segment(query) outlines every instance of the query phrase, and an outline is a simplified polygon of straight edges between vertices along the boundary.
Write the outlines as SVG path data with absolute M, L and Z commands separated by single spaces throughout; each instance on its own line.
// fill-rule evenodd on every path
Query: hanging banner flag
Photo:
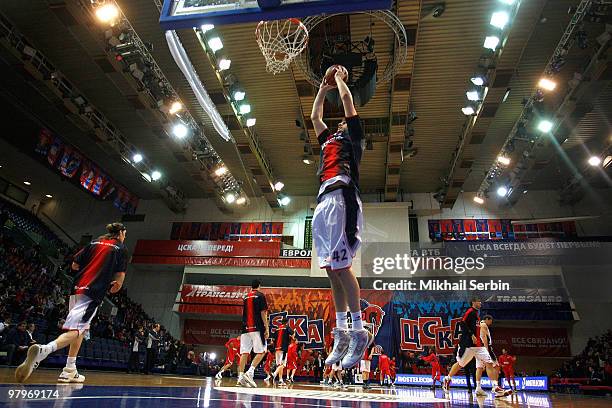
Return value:
M 51 166 L 55 166 L 55 164 L 59 158 L 64 147 L 64 145 L 60 138 L 56 137 L 54 137 L 53 141 L 49 148 L 47 155 L 47 158 L 48 162 Z
M 63 154 L 59 163 L 58 168 L 63 175 L 67 177 L 71 178 L 75 176 L 81 164 L 82 157 L 76 150 L 69 146 L 65 146 Z
M 53 141 L 53 136 L 49 130 L 43 127 L 40 131 L 38 140 L 37 144 L 35 148 L 35 152 L 41 155 L 46 156 L 48 152 Z

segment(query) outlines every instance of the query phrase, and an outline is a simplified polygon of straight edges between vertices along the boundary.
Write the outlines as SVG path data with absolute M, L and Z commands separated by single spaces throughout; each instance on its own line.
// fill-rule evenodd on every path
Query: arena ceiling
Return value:
M 437 0 L 403 0 L 396 3 L 396 12 L 409 35 L 408 59 L 391 82 L 380 83 L 371 102 L 358 109 L 360 117 L 372 124 L 371 148 L 364 153 L 361 170 L 361 186 L 364 193 L 379 193 L 386 200 L 394 200 L 402 193 L 438 191 L 447 175 L 466 118 L 461 112 L 469 79 L 475 71 L 483 51 L 482 44 L 496 1 L 476 2 L 469 0 L 447 1 L 444 13 L 436 19 L 430 13 Z M 142 103 L 121 73 L 108 63 L 100 30 L 82 15 L 80 0 L 7 0 L 0 3 L 0 11 L 84 93 L 88 98 L 150 160 L 164 170 L 164 175 L 189 197 L 213 196 L 213 186 L 199 164 L 186 156 L 181 146 L 160 132 L 158 121 Z M 566 10 L 579 0 L 530 0 L 522 2 L 503 52 L 496 66 L 496 79 L 490 87 L 483 111 L 477 120 L 459 159 L 460 165 L 450 180 L 445 205 L 452 205 L 459 191 L 476 191 L 521 110 L 523 98 L 531 94 L 570 18 Z M 315 90 L 294 65 L 286 72 L 274 76 L 264 71 L 265 62 L 255 42 L 255 23 L 217 27 L 226 53 L 232 60 L 231 69 L 247 92 L 257 124 L 260 152 L 270 167 L 275 179 L 282 180 L 288 195 L 313 195 L 317 192 L 316 164 L 303 164 L 304 144 L 295 120 L 305 123 L 310 141 L 316 138 L 308 120 Z M 140 37 L 151 45 L 152 54 L 159 66 L 203 128 L 211 143 L 250 196 L 259 196 L 271 193 L 261 176 L 265 173 L 232 115 L 233 111 L 223 96 L 221 84 L 193 30 L 179 30 L 179 36 L 196 70 L 235 138 L 238 146 L 219 138 L 169 53 L 164 34 L 159 25 L 159 8 L 154 0 L 117 0 L 118 4 Z M 68 139 L 97 162 L 110 164 L 109 173 L 145 198 L 156 197 L 157 193 L 108 150 L 95 145 L 84 130 L 60 118 L 62 110 L 41 108 L 48 97 L 39 89 L 42 99 L 32 105 L 41 120 L 61 126 Z M 592 111 L 577 120 L 575 130 L 562 147 L 571 159 L 580 160 L 585 146 L 602 144 L 610 135 L 611 110 L 610 68 L 599 79 L 601 92 L 591 98 Z M 379 63 L 389 58 L 393 37 L 383 24 L 370 25 L 370 20 L 361 13 L 343 18 L 352 36 L 362 38 L 372 29 Z M 550 157 L 528 176 L 530 189 L 560 188 L 567 167 L 562 161 Z M 419 118 L 413 122 L 416 156 L 402 159 L 397 147 L 404 144 L 404 122 L 411 111 Z M 584 59 L 585 52 L 572 51 L 562 75 L 568 80 Z M 3 68 L 19 71 L 18 62 L 12 61 Z M 383 133 L 377 130 L 376 123 L 388 123 Z M 21 80 L 31 88 L 36 86 L 26 79 Z M 17 88 L 12 88 L 12 95 L 21 95 Z M 507 100 L 502 101 L 509 88 Z

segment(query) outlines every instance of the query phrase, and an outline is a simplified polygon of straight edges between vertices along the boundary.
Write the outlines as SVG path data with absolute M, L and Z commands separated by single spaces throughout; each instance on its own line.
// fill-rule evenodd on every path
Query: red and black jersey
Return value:
M 243 308 L 242 331 L 243 333 L 260 331 L 259 332 L 263 333 L 265 329 L 265 325 L 261 316 L 261 312 L 268 309 L 267 302 L 264 294 L 257 290 L 253 290 L 248 293 L 243 302 Z
M 277 328 L 275 335 L 276 336 L 275 341 L 275 350 L 287 352 L 291 342 L 291 338 L 293 335 L 293 330 L 286 325 L 282 324 Z
M 461 344 L 466 347 L 482 347 L 483 345 L 482 341 L 480 338 L 480 320 L 478 310 L 472 307 L 469 307 L 463 316 L 461 321 L 463 332 L 460 341 Z M 471 337 L 473 335 L 477 338 L 475 345 Z
M 333 134 L 327 128 L 318 135 L 318 141 L 321 147 L 320 160 L 320 165 L 318 171 L 319 180 L 321 184 L 334 177 L 341 175 L 346 175 L 350 178 L 355 187 L 359 188 L 359 165 L 362 155 L 363 149 L 362 145 L 363 133 L 360 121 L 359 116 L 354 116 L 346 119 L 348 132 L 337 132 Z
M 74 278 L 74 294 L 84 294 L 96 301 L 102 301 L 107 292 L 116 273 L 121 272 L 126 272 L 128 259 L 127 251 L 125 247 L 119 240 L 101 237 L 86 246 L 74 256 L 74 262 L 80 266 Z

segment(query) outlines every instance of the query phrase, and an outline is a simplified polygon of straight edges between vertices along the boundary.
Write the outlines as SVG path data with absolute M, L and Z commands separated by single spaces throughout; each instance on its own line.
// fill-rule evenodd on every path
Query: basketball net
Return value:
M 302 22 L 294 17 L 286 20 L 261 21 L 256 28 L 256 37 L 258 45 L 266 61 L 266 71 L 276 74 L 285 71 L 289 66 L 292 60 L 304 50 L 308 42 L 308 31 Z

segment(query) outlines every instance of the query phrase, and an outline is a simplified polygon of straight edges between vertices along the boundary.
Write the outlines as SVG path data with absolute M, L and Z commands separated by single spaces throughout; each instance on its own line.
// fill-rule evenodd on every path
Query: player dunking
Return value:
M 363 150 L 362 142 L 363 132 L 353 101 L 352 95 L 343 79 L 347 74 L 346 69 L 342 67 L 335 74 L 335 85 L 329 85 L 323 80 L 313 104 L 311 118 L 321 149 L 320 166 L 318 172 L 320 183 L 317 206 L 313 216 L 313 238 L 318 257 L 320 267 L 325 268 L 330 280 L 336 315 L 336 325 L 334 329 L 334 343 L 332 351 L 325 361 L 328 366 L 341 360 L 344 368 L 351 368 L 359 362 L 373 337 L 364 329 L 360 309 L 360 290 L 358 282 L 351 269 L 352 261 L 361 242 L 360 233 L 363 227 L 361 201 L 359 197 L 359 165 Z M 323 121 L 324 100 L 327 92 L 337 86 L 344 109 L 345 119 L 339 124 L 336 132 L 332 134 Z M 347 311 L 351 313 L 352 328 L 348 330 Z
M 488 348 L 488 340 L 485 335 L 484 339 L 481 335 L 480 319 L 478 313 L 481 306 L 481 299 L 475 296 L 471 301 L 471 307 L 468 308 L 461 320 L 462 330 L 457 357 L 457 361 L 452 367 L 448 375 L 444 378 L 442 387 L 445 392 L 449 391 L 452 378 L 461 368 L 466 366 L 472 359 L 476 358 L 476 361 L 485 366 L 493 387 L 492 388 L 496 397 L 500 397 L 505 396 L 505 392 L 497 385 L 498 374 L 494 367 L 494 362 L 489 353 Z
M 242 333 L 240 337 L 240 360 L 239 364 L 237 385 L 256 387 L 257 386 L 253 379 L 254 375 L 255 369 L 265 355 L 266 349 L 266 340 L 269 336 L 269 326 L 267 310 L 268 309 L 265 295 L 259 291 L 262 283 L 258 280 L 252 281 L 252 289 L 243 300 L 243 306 Z M 246 365 L 248 356 L 253 351 L 256 355 L 252 361 L 248 371 L 244 374 L 244 369 Z
M 222 375 L 225 370 L 231 368 L 235 359 L 239 355 L 240 345 L 240 336 L 235 338 L 231 338 L 225 343 L 226 351 L 226 358 L 224 366 L 220 370 L 216 375 L 215 378 L 219 380 L 222 379 Z
M 38 366 L 48 355 L 57 350 L 69 346 L 69 350 L 66 365 L 58 378 L 58 382 L 69 383 L 81 383 L 85 381 L 85 377 L 79 374 L 76 367 L 76 360 L 84 335 L 90 329 L 90 324 L 107 292 L 117 293 L 122 287 L 127 267 L 128 257 L 127 251 L 123 243 L 126 236 L 126 227 L 120 223 L 114 223 L 106 226 L 107 233 L 89 244 L 76 254 L 71 267 L 76 273 L 74 280 L 74 289 L 69 301 L 69 312 L 62 329 L 67 331 L 46 345 L 33 344 L 28 350 L 27 359 L 16 369 L 15 376 L 18 382 L 24 382 Z
M 516 357 L 508 353 L 507 349 L 503 348 L 502 351 L 502 355 L 499 356 L 498 361 L 502 369 L 508 385 L 511 385 L 512 390 L 516 393 L 517 391 L 514 370 L 514 365 L 516 362 Z

